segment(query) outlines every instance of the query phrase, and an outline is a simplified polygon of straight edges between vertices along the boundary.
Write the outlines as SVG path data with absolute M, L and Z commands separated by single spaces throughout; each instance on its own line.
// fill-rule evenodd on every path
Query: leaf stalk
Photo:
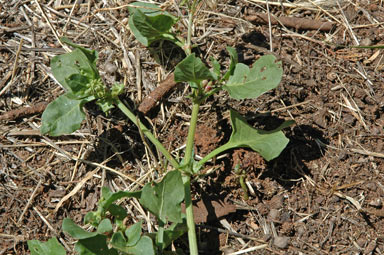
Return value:
M 131 110 L 128 109 L 120 99 L 116 99 L 116 104 L 119 109 L 139 128 L 142 132 L 158 149 L 164 156 L 172 165 L 175 169 L 179 169 L 179 164 L 174 158 L 162 144 L 151 132 L 141 121 L 136 118 L 136 115 L 133 114 Z

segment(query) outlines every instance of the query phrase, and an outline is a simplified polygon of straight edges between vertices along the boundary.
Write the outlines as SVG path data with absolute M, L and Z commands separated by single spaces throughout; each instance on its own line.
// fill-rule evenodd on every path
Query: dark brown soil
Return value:
M 283 5 L 270 3 L 269 10 L 274 17 L 302 18 L 312 23 L 310 27 L 276 22 L 270 27 L 263 22 L 253 24 L 250 17 L 256 13 L 267 13 L 264 1 L 249 0 L 218 1 L 216 7 L 208 0 L 199 5 L 193 41 L 197 44 L 196 53 L 201 56 L 213 56 L 227 67 L 229 59 L 225 46 L 237 48 L 240 62 L 251 64 L 262 55 L 268 54 L 271 45 L 275 55 L 283 62 L 284 74 L 280 87 L 254 100 L 235 101 L 221 91 L 201 106 L 195 150 L 196 157 L 203 156 L 228 140 L 231 133 L 228 110 L 232 108 L 242 113 L 253 126 L 271 130 L 284 120 L 294 119 L 296 124 L 284 131 L 290 142 L 278 159 L 267 162 L 256 153 L 247 149 L 233 150 L 207 164 L 200 179 L 193 184 L 193 192 L 195 201 L 212 201 L 219 219 L 204 215 L 198 228 L 201 254 L 224 254 L 257 247 L 246 254 L 384 254 L 384 50 L 380 48 L 351 48 L 344 45 L 384 45 L 384 7 L 382 1 L 325 1 L 280 1 Z M 122 98 L 134 109 L 166 76 L 181 56 L 168 53 L 161 54 L 164 66 L 157 64 L 149 50 L 139 44 L 129 32 L 127 8 L 99 9 L 122 6 L 131 1 L 92 1 L 72 10 L 73 1 L 4 1 L 0 6 L 0 182 L 0 254 L 28 254 L 27 239 L 47 240 L 52 236 L 58 236 L 72 250 L 74 241 L 61 231 L 62 218 L 70 217 L 80 224 L 87 212 L 95 209 L 103 184 L 115 190 L 132 188 L 132 181 L 144 176 L 150 170 L 154 172 L 144 182 L 153 180 L 163 172 L 162 159 L 151 146 L 155 158 L 148 152 L 136 128 L 116 110 L 106 117 L 92 104 L 86 106 L 87 120 L 78 133 L 60 137 L 42 137 L 38 131 L 41 121 L 41 110 L 35 108 L 51 101 L 64 91 L 49 75 L 49 60 L 54 56 L 65 52 L 53 34 L 65 35 L 77 43 L 99 51 L 99 66 L 107 84 L 126 82 L 126 91 Z M 191 112 L 186 85 L 181 84 L 168 93 L 148 114 L 151 123 L 161 141 L 176 155 L 182 156 Z M 250 199 L 244 201 L 244 192 L 239 183 L 240 176 L 233 171 L 238 166 L 244 171 Z M 67 158 L 63 153 L 110 167 L 123 175 Z M 59 202 L 83 180 L 84 185 L 60 205 Z M 323 22 L 333 22 L 332 30 L 311 28 Z M 186 236 L 174 244 L 187 253 Z M 177 12 L 171 0 L 163 4 L 171 12 Z M 142 217 L 139 211 L 127 202 L 133 213 L 130 217 Z M 139 67 L 142 81 L 140 94 L 136 84 Z M 54 2 L 69 6 L 59 9 Z

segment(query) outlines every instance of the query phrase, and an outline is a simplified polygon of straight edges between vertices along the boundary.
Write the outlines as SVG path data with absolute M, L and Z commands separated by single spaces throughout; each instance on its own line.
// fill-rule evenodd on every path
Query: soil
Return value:
M 246 0 L 219 1 L 209 0 L 202 2 L 196 15 L 193 42 L 197 44 L 196 52 L 200 57 L 213 56 L 227 68 L 229 61 L 225 46 L 236 47 L 240 62 L 251 64 L 261 56 L 272 52 L 283 62 L 284 74 L 280 86 L 254 100 L 232 100 L 223 91 L 207 100 L 201 107 L 196 138 L 195 158 L 203 156 L 228 140 L 231 133 L 228 110 L 232 108 L 243 114 L 252 126 L 269 130 L 277 126 L 284 120 L 292 119 L 297 123 L 284 131 L 290 142 L 279 158 L 267 162 L 255 152 L 245 148 L 229 151 L 206 165 L 203 176 L 193 184 L 192 191 L 197 205 L 196 214 L 202 213 L 198 223 L 200 254 L 229 254 L 242 250 L 246 254 L 384 254 L 384 75 L 384 52 L 382 48 L 352 48 L 345 45 L 384 45 L 384 5 L 382 1 L 290 1 L 269 2 L 270 16 L 292 18 L 271 24 L 252 18 L 258 13 L 268 14 L 266 1 Z M 180 60 L 180 51 L 172 55 L 172 47 L 167 45 L 158 57 L 134 40 L 127 26 L 129 13 L 125 5 L 131 1 L 86 1 L 80 6 L 72 8 L 75 1 L 57 1 L 0 1 L 0 158 L 0 254 L 28 254 L 27 240 L 36 239 L 44 241 L 55 235 L 73 251 L 73 240 L 61 231 L 62 220 L 69 216 L 81 225 L 84 214 L 96 208 L 101 186 L 109 186 L 112 190 L 131 189 L 133 181 L 150 172 L 146 181 L 157 180 L 163 172 L 163 158 L 151 147 L 152 154 L 143 143 L 137 130 L 117 109 L 104 116 L 93 103 L 86 105 L 87 119 L 80 130 L 71 135 L 56 137 L 41 136 L 37 128 L 41 125 L 41 112 L 45 105 L 64 92 L 50 75 L 49 62 L 52 57 L 65 52 L 54 34 L 65 35 L 77 43 L 99 51 L 98 64 L 106 83 L 125 82 L 126 92 L 120 97 L 131 107 L 135 109 L 172 70 L 173 66 Z M 148 114 L 146 119 L 161 141 L 176 155 L 182 156 L 191 112 L 186 85 L 181 83 L 164 96 Z M 72 159 L 77 157 L 115 169 L 121 175 Z M 140 212 L 127 201 L 126 206 L 132 208 L 128 224 L 142 218 Z M 241 167 L 248 190 L 241 188 L 235 167 Z M 176 3 L 167 0 L 162 6 L 172 13 L 177 13 Z M 187 252 L 187 237 L 183 236 L 175 245 Z M 62 203 L 58 203 L 82 181 L 83 186 Z M 250 199 L 244 200 L 244 192 L 248 193 Z M 186 33 L 185 27 L 180 25 L 181 33 Z M 180 7 L 181 14 L 186 15 L 184 8 Z M 162 60 L 162 65 L 156 62 L 156 58 Z M 305 26 L 297 23 L 306 20 Z M 138 76 L 142 83 L 137 86 Z

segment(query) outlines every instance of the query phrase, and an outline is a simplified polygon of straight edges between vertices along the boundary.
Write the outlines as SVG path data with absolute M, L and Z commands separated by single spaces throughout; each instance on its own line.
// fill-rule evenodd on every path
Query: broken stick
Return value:
M 29 115 L 40 113 L 44 111 L 48 104 L 47 102 L 40 102 L 30 107 L 23 107 L 12 110 L 0 115 L 0 120 L 13 120 Z
M 138 112 L 139 111 L 145 115 L 155 106 L 157 102 L 161 100 L 164 96 L 167 93 L 177 85 L 177 84 L 174 80 L 174 75 L 173 73 L 169 75 L 168 76 L 168 77 L 160 83 L 160 85 L 149 94 L 141 103 L 138 108 Z

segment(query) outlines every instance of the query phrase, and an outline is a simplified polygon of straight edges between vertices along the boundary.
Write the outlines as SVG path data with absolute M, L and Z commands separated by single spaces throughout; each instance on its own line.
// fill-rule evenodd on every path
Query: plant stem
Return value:
M 192 46 L 191 45 L 192 31 L 192 27 L 193 17 L 195 13 L 196 7 L 196 3 L 197 5 L 198 0 L 193 0 L 193 2 L 191 6 L 190 5 L 189 9 L 188 26 L 187 39 L 184 51 L 185 50 L 186 55 L 190 55 L 191 54 L 191 50 Z
M 136 117 L 123 103 L 120 99 L 116 99 L 116 104 L 121 111 L 138 127 L 141 131 L 156 147 L 172 165 L 175 169 L 179 169 L 179 164 L 168 151 L 161 143 L 151 132 L 150 130 L 146 128 L 144 124 L 139 120 Z
M 184 163 L 187 165 L 189 165 L 191 161 L 193 152 L 194 138 L 196 129 L 198 114 L 200 104 L 198 103 L 193 103 L 192 113 L 191 115 L 190 126 L 188 132 L 186 147 L 186 149 L 184 159 Z
M 182 177 L 184 185 L 185 191 L 185 208 L 186 216 L 188 231 L 188 235 L 189 247 L 190 255 L 198 255 L 198 251 L 196 234 L 195 227 L 193 212 L 193 206 L 191 196 L 191 178 L 189 174 L 187 174 Z
M 191 255 L 197 255 L 198 253 L 197 241 L 195 227 L 192 202 L 191 195 L 191 179 L 190 175 L 193 171 L 193 167 L 192 160 L 193 154 L 194 138 L 195 134 L 200 103 L 198 102 L 194 102 L 193 105 L 190 123 L 190 128 L 189 126 L 186 148 L 184 159 L 184 163 L 187 165 L 186 171 L 183 176 L 183 180 L 185 191 L 185 203 L 187 222 L 188 231 L 189 249 Z
M 215 149 L 208 154 L 202 159 L 197 163 L 196 168 L 199 169 L 209 160 L 216 156 L 217 155 L 229 149 L 233 148 L 233 145 L 230 145 L 227 143 Z
M 189 247 L 190 255 L 198 255 L 198 250 L 196 234 L 193 210 L 191 191 L 191 173 L 193 173 L 193 166 L 192 162 L 194 142 L 195 131 L 196 131 L 197 120 L 201 99 L 197 99 L 198 95 L 197 91 L 193 91 L 193 102 L 191 118 L 188 133 L 186 148 L 184 158 L 184 164 L 186 164 L 187 168 L 182 177 L 183 182 L 185 191 L 185 207 L 187 222 Z M 195 13 L 197 0 L 193 0 L 193 4 L 189 7 L 188 30 L 186 43 L 184 49 L 187 56 L 191 54 L 192 52 L 191 40 L 192 36 L 192 27 L 193 17 Z
M 243 173 L 241 173 L 239 177 L 239 182 L 241 187 L 243 191 L 244 192 L 243 197 L 244 200 L 248 200 L 249 198 L 248 192 L 248 188 L 247 187 L 244 178 L 245 180 L 245 174 Z

